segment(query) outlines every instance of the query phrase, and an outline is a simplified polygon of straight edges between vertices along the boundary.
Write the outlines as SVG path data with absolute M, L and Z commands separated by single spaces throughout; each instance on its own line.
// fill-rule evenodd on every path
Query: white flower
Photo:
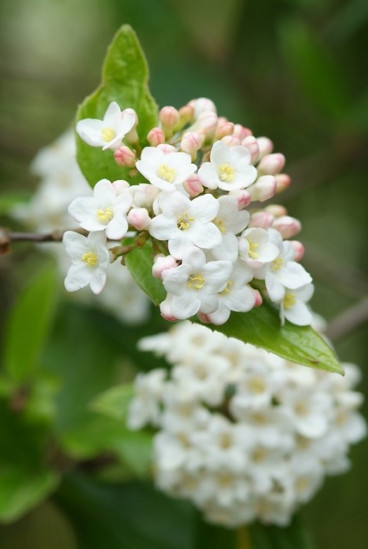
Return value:
M 219 209 L 214 222 L 217 226 L 223 235 L 229 233 L 236 235 L 245 229 L 248 224 L 251 216 L 247 210 L 239 210 L 237 200 L 234 196 L 225 195 L 218 198 Z
M 163 283 L 168 293 L 167 299 L 159 306 L 164 309 L 167 303 L 171 309 L 172 316 L 178 319 L 185 319 L 194 315 L 200 311 L 206 314 L 213 312 L 217 307 L 218 302 L 217 293 L 225 287 L 230 275 L 232 268 L 232 264 L 227 261 L 214 261 L 206 262 L 205 254 L 201 250 L 193 248 L 193 250 L 184 257 L 181 265 L 166 271 L 162 274 Z
M 164 191 L 169 192 L 176 190 L 183 184 L 188 177 L 196 171 L 197 166 L 191 163 L 191 157 L 188 153 L 171 151 L 165 152 L 159 147 L 147 147 L 143 149 L 140 160 L 136 162 L 136 167 L 146 178 L 151 184 Z
M 126 134 L 133 128 L 136 123 L 136 115 L 132 109 L 128 109 L 122 112 L 117 102 L 112 102 L 108 107 L 104 115 L 103 120 L 87 118 L 79 121 L 76 126 L 76 130 L 83 141 L 92 146 L 97 147 L 102 147 L 102 150 L 109 149 L 117 150 Z
M 200 248 L 209 249 L 218 245 L 222 241 L 221 232 L 215 224 L 211 222 L 215 217 L 218 211 L 219 205 L 217 200 L 211 195 L 204 195 L 192 200 L 188 199 L 179 192 L 175 192 L 165 197 L 161 205 L 162 214 L 158 215 L 152 219 L 149 229 L 150 234 L 159 240 L 168 240 L 170 254 L 180 260 L 194 245 Z
M 67 291 L 72 292 L 89 285 L 93 293 L 97 294 L 101 292 L 106 282 L 106 274 L 109 264 L 109 253 L 106 244 L 105 234 L 98 232 L 92 232 L 86 237 L 70 230 L 64 233 L 63 242 L 66 252 L 73 262 L 65 279 L 65 287 Z
M 312 283 L 301 288 L 293 290 L 286 290 L 284 297 L 280 304 L 280 317 L 283 324 L 285 319 L 285 318 L 294 324 L 301 326 L 310 325 L 312 321 L 312 315 L 306 304 L 312 296 L 314 291 L 314 287 Z
M 130 405 L 128 412 L 128 418 L 127 423 L 128 427 L 135 430 L 140 428 L 147 424 L 158 425 L 160 416 L 159 403 L 162 396 L 166 374 L 165 370 L 161 369 L 157 369 L 145 374 L 139 374 L 136 379 L 134 386 L 136 395 Z
M 70 204 L 68 209 L 70 214 L 78 221 L 81 227 L 89 231 L 100 231 L 105 230 L 107 237 L 113 240 L 121 240 L 128 230 L 128 224 L 126 216 L 132 202 L 132 196 L 128 189 L 124 190 L 119 194 L 117 194 L 112 183 L 106 179 L 102 179 L 96 184 L 93 190 L 93 196 L 89 197 L 81 197 L 77 198 Z
M 272 241 L 269 231 L 262 228 L 253 227 L 245 230 L 241 235 L 239 239 L 239 252 L 240 258 L 244 261 L 251 267 L 255 269 L 258 269 L 266 263 L 273 261 L 279 254 L 279 249 Z
M 248 148 L 241 146 L 230 146 L 222 141 L 217 141 L 212 148 L 210 156 L 210 162 L 203 163 L 198 172 L 198 175 L 202 184 L 211 189 L 219 188 L 228 191 L 246 188 L 256 180 L 257 172 L 256 168 L 250 164 L 251 157 Z

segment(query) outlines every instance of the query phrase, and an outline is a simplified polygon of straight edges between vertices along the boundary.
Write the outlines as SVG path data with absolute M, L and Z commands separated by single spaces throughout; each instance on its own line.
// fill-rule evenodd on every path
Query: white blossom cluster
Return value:
M 76 153 L 75 138 L 71 129 L 60 137 L 52 144 L 40 150 L 32 163 L 31 168 L 32 173 L 39 178 L 40 182 L 30 201 L 14 207 L 11 213 L 13 217 L 20 221 L 30 229 L 41 233 L 69 229 L 75 227 L 75 221 L 68 212 L 68 206 L 71 201 L 90 192 L 90 187 L 80 170 L 75 157 Z M 82 292 L 78 294 L 78 298 L 86 302 L 91 302 L 112 313 L 124 322 L 135 323 L 141 323 L 147 319 L 149 312 L 149 300 L 132 279 L 128 269 L 118 263 L 109 264 L 109 259 L 104 265 L 109 268 L 109 276 L 103 293 L 94 297 L 92 302 L 91 292 Z M 52 255 L 56 260 L 62 276 L 64 278 L 70 266 L 59 243 L 42 243 L 42 250 Z
M 106 179 L 98 181 L 88 196 L 77 198 L 69 204 L 69 212 L 84 230 L 90 231 L 88 237 L 72 232 L 65 233 L 64 244 L 72 264 L 65 280 L 66 289 L 71 292 L 88 285 L 96 294 L 103 290 L 109 263 L 107 240 L 120 240 L 132 230 L 152 240 L 155 253 L 152 274 L 161 279 L 167 294 L 160 306 L 162 316 L 169 320 L 183 320 L 196 315 L 204 322 L 224 324 L 232 311 L 246 312 L 263 303 L 260 291 L 279 308 L 282 323 L 285 318 L 297 325 L 309 325 L 312 319 L 307 303 L 313 292 L 312 278 L 299 263 L 304 251 L 301 242 L 290 240 L 300 231 L 300 222 L 289 216 L 283 206 L 261 204 L 290 184 L 290 176 L 280 173 L 286 160 L 282 154 L 272 153 L 273 145 L 267 137 L 255 138 L 249 129 L 217 115 L 215 105 L 209 99 L 201 98 L 190 102 L 179 110 L 168 106 L 160 110 L 160 126 L 151 129 L 147 136 L 148 145 L 140 150 L 136 128 L 139 123 L 136 113 L 129 108 L 122 111 L 117 103 L 110 103 L 103 120 L 87 119 L 79 121 L 76 128 L 78 134 L 89 145 L 102 148 L 105 154 L 113 154 L 116 164 L 129 168 L 131 174 L 142 178 L 142 182 L 132 186 L 125 180 L 110 181 Z
M 232 527 L 257 520 L 286 526 L 297 508 L 311 499 L 320 487 L 326 475 L 340 474 L 350 466 L 347 454 L 350 445 L 362 439 L 366 433 L 366 424 L 357 410 L 362 401 L 362 395 L 354 390 L 360 375 L 356 365 L 344 364 L 345 377 L 304 367 L 204 327 L 187 321 L 176 325 L 170 332 L 142 339 L 139 348 L 165 356 L 171 369 L 156 369 L 146 374 L 138 374 L 135 383 L 135 396 L 129 408 L 128 425 L 133 430 L 150 425 L 157 429 L 154 439 L 154 472 L 156 485 L 170 495 L 190 500 L 201 510 L 208 521 Z

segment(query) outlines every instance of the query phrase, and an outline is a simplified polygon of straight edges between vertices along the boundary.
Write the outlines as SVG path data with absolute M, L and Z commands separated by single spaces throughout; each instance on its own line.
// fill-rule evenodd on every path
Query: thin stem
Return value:
M 329 325 L 326 334 L 332 341 L 334 341 L 350 333 L 364 323 L 368 322 L 368 294 L 367 296 L 335 318 Z
M 57 230 L 47 233 L 14 232 L 5 228 L 0 228 L 0 249 L 6 248 L 13 242 L 61 242 L 64 234 L 67 230 Z M 88 235 L 88 231 L 83 229 L 77 228 L 75 229 L 67 229 L 85 236 Z

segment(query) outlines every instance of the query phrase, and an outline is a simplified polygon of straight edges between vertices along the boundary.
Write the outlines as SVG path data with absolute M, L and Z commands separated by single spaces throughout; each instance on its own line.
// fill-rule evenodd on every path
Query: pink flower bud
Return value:
M 257 140 L 259 148 L 261 158 L 266 155 L 271 153 L 273 149 L 273 144 L 271 140 L 269 138 L 265 137 L 258 137 Z
M 223 141 L 228 145 L 231 146 L 237 146 L 241 145 L 241 142 L 239 138 L 232 135 L 227 135 L 220 140 Z
M 215 112 L 209 111 L 203 111 L 198 117 L 196 122 L 193 127 L 193 129 L 203 133 L 206 138 L 211 138 L 214 136 L 217 126 L 217 116 Z
M 292 247 L 293 245 L 295 255 L 294 256 L 294 260 L 297 261 L 301 261 L 304 255 L 305 250 L 303 245 L 301 242 L 297 241 L 291 241 Z
M 165 143 L 158 145 L 157 148 L 166 154 L 168 154 L 176 151 L 175 147 L 167 143 Z
M 256 212 L 253 214 L 251 216 L 249 227 L 258 227 L 262 228 L 267 229 L 271 227 L 273 222 L 274 222 L 274 217 L 270 212 L 266 211 L 262 211 Z
M 148 184 L 143 183 L 141 184 L 132 186 L 131 188 L 133 195 L 133 203 L 134 207 L 140 208 L 142 207 L 147 209 L 151 208 L 153 203 L 160 191 L 158 188 L 153 186 L 154 185 Z
M 165 137 L 164 133 L 162 129 L 157 127 L 155 127 L 151 129 L 147 135 L 147 139 L 150 145 L 154 147 L 155 147 L 165 142 Z
M 261 306 L 263 301 L 262 297 L 259 291 L 255 289 L 253 289 L 253 291 L 255 299 L 255 305 L 253 306 L 257 307 Z
M 111 183 L 117 196 L 119 195 L 127 189 L 131 187 L 130 186 L 128 182 L 124 180 L 117 180 Z
M 197 316 L 198 316 L 199 320 L 203 323 L 208 324 L 212 322 L 210 317 L 211 316 L 200 312 L 199 312 Z
M 259 154 L 259 148 L 258 141 L 253 135 L 249 135 L 241 141 L 241 144 L 249 150 L 251 157 L 251 163 L 253 164 L 258 160 Z
M 273 228 L 279 231 L 284 238 L 290 238 L 294 236 L 299 233 L 301 229 L 301 225 L 300 221 L 290 216 L 283 216 L 276 219 L 273 224 Z
M 197 174 L 192 174 L 184 183 L 184 187 L 191 197 L 195 197 L 202 193 L 204 189 L 203 185 L 201 183 Z
M 232 135 L 234 127 L 234 124 L 224 119 L 221 122 L 219 118 L 218 120 L 219 120 L 215 135 L 215 139 L 219 140 L 226 136 Z
M 178 123 L 180 119 L 180 115 L 178 110 L 171 106 L 164 106 L 160 111 L 159 116 L 163 129 L 166 134 L 166 130 L 173 130 Z
M 160 304 L 160 309 L 161 315 L 164 319 L 169 321 L 174 322 L 178 320 L 178 318 L 173 315 L 170 300 L 171 299 L 167 298 Z
M 199 98 L 190 101 L 189 104 L 194 110 L 194 115 L 195 119 L 199 119 L 198 118 L 202 113 L 207 112 L 212 112 L 216 114 L 217 110 L 215 105 L 210 99 L 206 98 Z
M 152 271 L 153 276 L 161 279 L 164 272 L 173 268 L 177 267 L 177 262 L 171 255 L 165 256 L 163 254 L 159 254 L 155 256 Z
M 125 146 L 122 146 L 115 150 L 114 154 L 114 158 L 117 165 L 120 166 L 132 167 L 135 165 L 136 157 L 134 151 L 132 151 L 129 147 Z
M 251 201 L 251 197 L 250 193 L 246 190 L 235 190 L 229 192 L 229 195 L 235 197 L 238 203 L 238 207 L 240 211 L 241 210 L 245 208 L 249 205 Z
M 184 126 L 185 124 L 190 123 L 194 121 L 194 111 L 193 107 L 188 104 L 184 106 L 179 109 L 180 121 L 180 126 Z
M 283 154 L 279 153 L 273 153 L 275 154 L 270 154 L 263 156 L 258 166 L 258 170 L 266 174 L 275 175 L 279 173 L 283 168 L 285 164 L 285 158 Z
M 140 231 L 146 229 L 149 225 L 151 220 L 148 213 L 147 209 L 143 208 L 133 208 L 128 212 L 127 218 L 129 225 Z
M 253 135 L 252 134 L 251 130 L 245 127 L 240 124 L 235 124 L 233 133 L 234 137 L 236 137 L 240 139 L 240 141 L 251 135 Z
M 269 212 L 276 218 L 287 215 L 287 211 L 285 207 L 281 205 L 272 204 L 268 206 L 264 209 Z
M 262 202 L 268 199 L 275 195 L 276 189 L 276 180 L 274 176 L 270 175 L 264 175 L 257 179 L 256 183 L 249 188 L 249 193 L 250 191 L 252 201 L 260 201 Z
M 291 179 L 289 175 L 287 174 L 279 174 L 275 176 L 276 178 L 277 186 L 276 193 L 281 192 L 288 188 L 289 187 L 291 183 Z
M 180 146 L 181 150 L 189 154 L 194 155 L 201 147 L 204 139 L 202 135 L 197 132 L 188 131 L 184 133 L 181 142 Z

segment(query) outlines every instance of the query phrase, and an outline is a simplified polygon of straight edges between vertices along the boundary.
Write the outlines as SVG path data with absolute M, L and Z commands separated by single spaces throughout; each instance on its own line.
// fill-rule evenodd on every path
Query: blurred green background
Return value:
M 240 0 L 77 0 L 1 0 L 0 42 L 3 53 L 1 64 L 1 192 L 30 192 L 38 184 L 29 174 L 29 164 L 39 148 L 52 142 L 72 121 L 78 103 L 98 85 L 102 59 L 114 32 L 123 22 L 134 26 L 148 59 L 151 75 L 150 88 L 159 105 L 181 106 L 193 97 L 208 96 L 216 103 L 219 113 L 251 128 L 256 136 L 267 135 L 287 158 L 286 172 L 292 175 L 293 186 L 277 200 L 304 224 L 301 238 L 306 248 L 304 264 L 314 276 L 316 291 L 312 304 L 315 310 L 333 322 L 336 347 L 342 360 L 359 363 L 364 376 L 360 389 L 368 393 L 367 310 L 361 308 L 361 322 L 357 321 L 357 305 L 368 296 L 368 188 L 366 163 L 368 140 L 368 74 L 366 62 L 368 47 L 368 4 L 366 0 L 259 0 L 255 2 Z M 84 413 L 75 404 L 87 379 L 91 382 L 78 404 L 81 409 L 88 399 L 120 379 L 119 359 L 127 354 L 121 337 L 127 329 L 133 343 L 137 335 L 104 314 L 62 304 L 59 308 L 47 358 L 48 375 L 64 375 L 62 396 L 58 396 L 59 415 L 54 427 L 73 443 L 73 430 Z M 97 495 L 105 487 L 82 484 L 86 479 L 76 478 L 62 486 L 56 498 L 36 509 L 16 524 L 0 527 L 0 547 L 5 549 L 32 548 L 75 549 L 75 520 L 85 535 L 90 520 L 104 512 L 92 503 L 110 497 L 105 509 L 127 505 L 126 500 L 134 496 L 139 509 L 143 508 L 140 499 L 149 488 L 143 486 L 137 496 L 132 495 L 128 484 L 124 492 Z M 302 512 L 313 533 L 318 548 L 365 549 L 368 537 L 366 510 L 368 506 L 368 445 L 367 440 L 352 450 L 353 469 L 341 477 L 329 478 L 313 502 Z M 3 321 L 19 288 L 27 282 L 29 272 L 37 271 L 37 262 L 27 246 L 19 246 L 19 254 L 2 258 L 0 266 L 2 304 L 0 314 Z M 80 345 L 84 336 L 94 342 L 87 354 L 66 352 L 64 347 Z M 174 533 L 190 510 L 181 507 L 171 529 Z M 98 357 L 98 339 L 108 341 L 109 351 Z M 113 511 L 104 518 L 111 521 L 110 531 L 116 527 Z M 99 534 L 96 530 L 87 546 L 92 548 Z M 155 517 L 154 509 L 147 504 L 146 512 Z M 104 547 L 119 548 L 105 541 Z M 84 503 L 91 511 L 81 512 Z M 140 549 L 137 543 L 125 547 Z M 340 321 L 342 313 L 351 312 Z M 5 216 L 3 224 L 11 223 Z

